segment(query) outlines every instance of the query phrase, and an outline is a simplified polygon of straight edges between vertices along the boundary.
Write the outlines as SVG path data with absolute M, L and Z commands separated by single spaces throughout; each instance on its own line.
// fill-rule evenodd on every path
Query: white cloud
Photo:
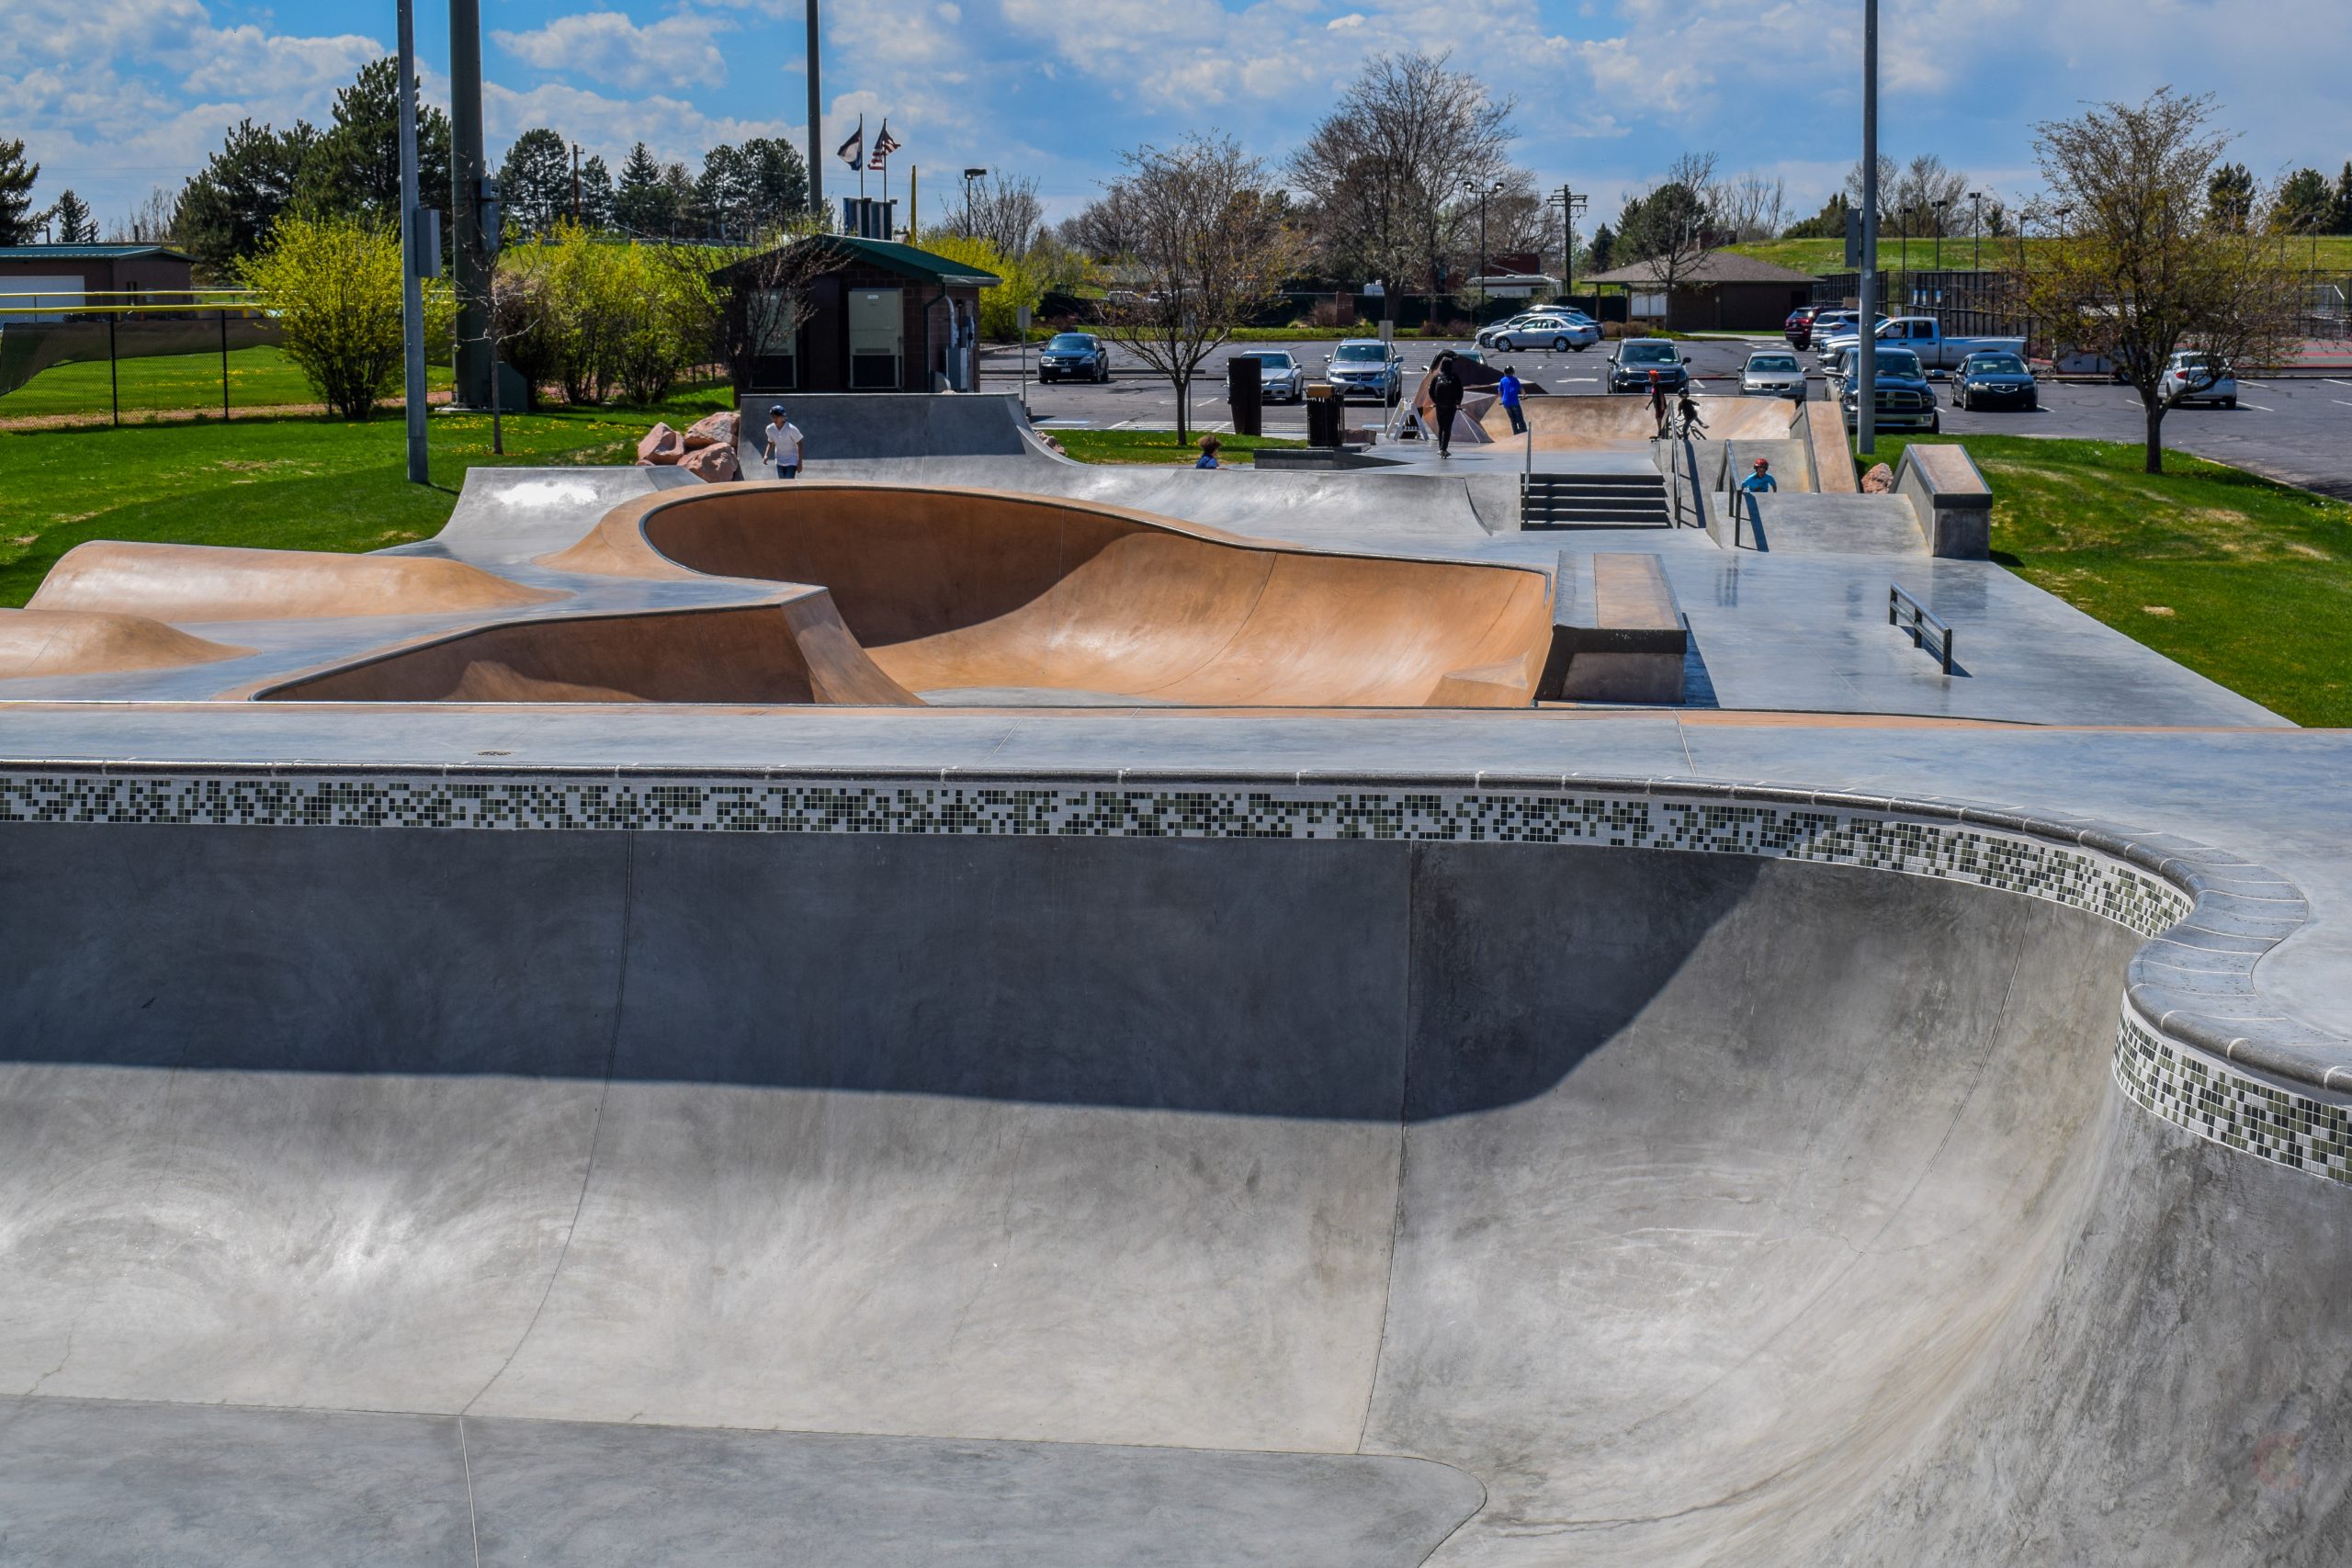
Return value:
M 496 163 L 506 145 L 526 130 L 547 125 L 579 141 L 584 153 L 601 155 L 615 171 L 635 142 L 643 141 L 663 163 L 682 162 L 695 170 L 707 149 L 756 137 L 785 137 L 797 146 L 804 145 L 801 123 L 779 118 L 715 115 L 684 99 L 661 95 L 621 99 L 558 82 L 518 91 L 491 81 L 484 86 L 484 126 L 490 158 Z
M 726 78 L 726 64 L 710 28 L 686 21 L 641 27 L 619 12 L 595 11 L 558 17 L 540 28 L 526 32 L 497 30 L 491 35 L 497 46 L 536 70 L 578 74 L 594 81 L 624 87 L 717 85 Z

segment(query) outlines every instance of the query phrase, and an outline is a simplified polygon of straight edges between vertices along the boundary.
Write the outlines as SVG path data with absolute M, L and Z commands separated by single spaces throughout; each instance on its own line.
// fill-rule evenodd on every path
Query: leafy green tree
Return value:
M 32 243 L 43 216 L 32 209 L 32 192 L 41 166 L 26 161 L 26 143 L 21 139 L 0 141 L 0 244 L 16 245 Z
M 385 57 L 362 67 L 353 84 L 337 93 L 332 121 L 305 157 L 297 180 L 296 198 L 305 210 L 316 214 L 351 215 L 397 221 L 400 209 L 399 123 L 400 88 L 396 58 Z M 424 206 L 439 205 L 451 186 L 451 127 L 445 112 L 420 102 L 418 117 L 419 190 Z
M 509 148 L 498 175 L 501 199 L 509 220 L 523 232 L 543 236 L 552 231 L 556 223 L 572 214 L 572 184 L 570 148 L 562 136 L 551 129 L 537 128 L 525 131 Z
M 367 421 L 400 378 L 402 356 L 402 270 L 399 231 L 392 225 L 349 216 L 285 216 L 277 220 L 259 254 L 241 265 L 238 272 L 281 323 L 285 353 L 299 367 L 322 400 L 345 419 Z M 426 279 L 428 341 L 447 336 L 454 321 L 454 303 L 446 280 Z
M 2280 186 L 2273 218 L 2277 227 L 2290 233 L 2307 234 L 2327 231 L 2334 216 L 2334 190 L 2319 170 L 2306 167 L 2297 171 Z
M 1846 232 L 1847 216 L 1851 207 L 1843 192 L 1834 193 L 1819 212 L 1790 226 L 1781 237 L 1792 239 L 1842 239 Z
M 291 205 L 300 173 L 318 134 L 305 122 L 284 133 L 246 119 L 230 130 L 222 146 L 185 188 L 178 211 L 176 238 L 215 276 L 228 276 L 238 261 L 256 254 L 274 221 Z
M 614 224 L 624 231 L 642 234 L 665 234 L 675 217 L 675 198 L 664 180 L 665 170 L 642 141 L 635 143 L 616 182 L 612 215 Z
M 2222 232 L 2245 233 L 2252 219 L 2256 186 L 2251 172 L 2243 163 L 2225 163 L 2214 169 L 2206 185 L 2209 222 Z
M 63 190 L 51 210 L 56 242 L 68 244 L 96 243 L 98 232 L 97 225 L 90 208 L 70 189 Z

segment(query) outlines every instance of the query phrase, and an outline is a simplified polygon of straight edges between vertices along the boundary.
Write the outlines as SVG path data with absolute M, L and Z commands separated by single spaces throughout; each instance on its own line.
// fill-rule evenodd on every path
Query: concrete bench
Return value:
M 1910 501 L 1931 556 L 1946 558 L 1987 559 L 1992 494 L 1988 484 L 1962 446 L 1921 444 L 1905 447 L 1894 472 L 1894 493 Z
M 1649 553 L 1561 555 L 1552 646 L 1538 696 L 1554 700 L 1650 704 L 1682 703 L 1689 634 L 1658 555 Z

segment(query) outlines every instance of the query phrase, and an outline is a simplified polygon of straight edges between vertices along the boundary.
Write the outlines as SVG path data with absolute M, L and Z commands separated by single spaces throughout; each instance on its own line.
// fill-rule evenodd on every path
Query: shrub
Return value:
M 660 401 L 686 367 L 717 355 L 718 304 L 706 275 L 733 257 L 707 248 L 618 243 L 594 238 L 576 225 L 560 224 L 547 242 L 512 247 L 501 257 L 499 292 L 503 352 L 529 377 L 560 382 L 568 402 L 601 403 L 616 392 L 632 404 Z
M 274 224 L 260 253 L 240 265 L 240 274 L 282 326 L 284 350 L 324 402 L 343 418 L 365 421 L 399 383 L 402 359 L 402 266 L 398 231 L 352 217 L 315 218 L 283 216 Z M 427 342 L 448 335 L 453 321 L 452 297 L 442 280 L 427 279 L 424 285 Z
M 1018 310 L 1024 305 L 1035 309 L 1046 290 L 1046 277 L 1022 261 L 1006 258 L 985 238 L 940 233 L 926 234 L 921 243 L 921 249 L 1001 278 L 1001 287 L 983 289 L 978 296 L 978 331 L 990 340 L 1011 340 L 1018 335 Z
M 1317 328 L 1328 329 L 1348 327 L 1356 324 L 1358 317 L 1352 307 L 1343 312 L 1337 299 L 1317 299 L 1311 308 L 1306 323 Z

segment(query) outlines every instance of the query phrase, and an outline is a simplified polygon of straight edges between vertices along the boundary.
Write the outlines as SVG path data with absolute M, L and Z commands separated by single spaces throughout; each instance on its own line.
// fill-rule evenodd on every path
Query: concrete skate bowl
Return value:
M 561 595 L 519 584 L 460 561 L 413 557 L 93 540 L 65 552 L 28 604 L 31 609 L 131 615 L 169 622 L 238 622 L 295 618 L 475 613 L 542 604 Z
M 1647 444 L 1656 433 L 1656 421 L 1645 397 L 1620 395 L 1531 397 L 1522 405 L 1536 452 L 1617 449 Z M 1787 400 L 1726 397 L 1697 400 L 1711 442 L 1782 441 L 1791 438 L 1796 405 Z M 1511 433 L 1506 412 L 1498 406 L 1487 411 L 1480 424 L 1492 440 L 1518 443 L 1525 439 Z
M 7 825 L 0 868 L 6 1017 L 0 1211 L 0 1508 L 26 1561 L 487 1562 L 1107 1564 L 2335 1563 L 2346 1545 L 2352 1214 L 2342 1188 L 2199 1140 L 2126 1101 L 2110 1078 L 2121 977 L 2138 935 L 2077 908 L 1952 880 L 1737 854 L 1516 843 L 981 835 L 928 784 L 802 784 L 778 820 L 872 830 L 587 832 L 593 780 L 467 782 L 539 831 Z M 643 798 L 691 813 L 691 785 L 651 779 Z
M 1551 641 L 1550 586 L 1545 574 L 1527 569 L 1340 555 L 1272 547 L 1120 508 L 980 490 L 792 481 L 667 492 L 616 506 L 581 544 L 543 562 L 560 570 L 640 576 L 701 575 L 823 585 L 850 633 L 884 675 L 929 704 L 1121 702 L 1188 705 L 1527 706 L 1533 701 Z

